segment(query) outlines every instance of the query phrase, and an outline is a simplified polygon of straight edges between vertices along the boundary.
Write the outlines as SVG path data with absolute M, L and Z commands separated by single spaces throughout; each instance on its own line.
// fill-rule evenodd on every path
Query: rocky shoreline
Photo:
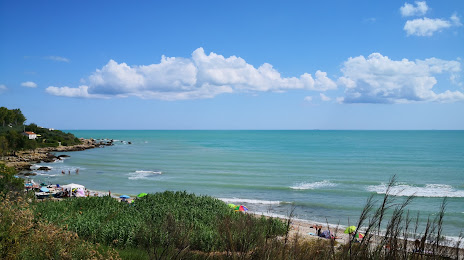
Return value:
M 65 155 L 54 155 L 53 152 L 60 152 L 81 151 L 100 147 L 109 146 L 113 145 L 113 140 L 105 141 L 98 140 L 92 139 L 88 139 L 80 138 L 81 144 L 70 146 L 47 147 L 43 148 L 38 148 L 34 150 L 23 151 L 19 151 L 14 154 L 16 155 L 3 156 L 3 162 L 7 165 L 5 166 L 14 167 L 18 172 L 23 173 L 30 172 L 33 164 L 41 162 L 53 162 L 63 157 L 69 157 Z

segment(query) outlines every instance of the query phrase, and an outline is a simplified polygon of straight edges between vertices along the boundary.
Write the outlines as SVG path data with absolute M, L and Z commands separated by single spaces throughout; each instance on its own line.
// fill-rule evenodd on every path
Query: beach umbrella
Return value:
M 240 211 L 244 212 L 248 211 L 248 208 L 246 206 L 242 205 L 239 205 L 235 207 L 235 211 Z
M 131 197 L 127 195 L 122 195 L 118 198 L 127 199 Z
M 354 226 L 350 226 L 346 228 L 344 232 L 344 233 L 348 234 L 352 233 L 356 231 L 356 227 Z
M 149 194 L 145 193 L 141 193 L 136 196 L 139 198 L 141 198 Z
M 357 233 L 355 237 L 361 239 L 365 236 L 364 235 L 360 233 Z
M 232 203 L 228 204 L 229 207 L 233 209 L 237 208 L 236 207 L 236 205 L 234 204 L 230 204 Z
M 45 192 L 50 192 L 50 190 L 46 187 L 42 187 L 41 186 L 40 191 Z

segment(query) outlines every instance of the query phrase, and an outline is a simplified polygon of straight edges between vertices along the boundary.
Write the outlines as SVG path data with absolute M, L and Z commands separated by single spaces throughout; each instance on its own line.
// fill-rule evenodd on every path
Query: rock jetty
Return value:
M 54 162 L 54 161 L 64 157 L 70 157 L 66 155 L 62 155 L 56 156 L 52 152 L 60 152 L 79 151 L 101 147 L 113 145 L 113 141 L 104 141 L 92 139 L 86 139 L 80 138 L 81 144 L 70 146 L 47 147 L 43 148 L 38 148 L 34 150 L 22 151 L 17 151 L 14 155 L 4 156 L 3 160 L 7 166 L 16 168 L 19 172 L 30 171 L 31 164 L 42 162 Z

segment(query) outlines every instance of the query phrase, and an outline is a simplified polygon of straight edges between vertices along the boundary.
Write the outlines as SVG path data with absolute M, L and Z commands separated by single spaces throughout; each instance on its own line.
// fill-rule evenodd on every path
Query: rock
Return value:
M 40 167 L 36 170 L 44 171 L 48 171 L 52 169 L 51 168 L 44 166 Z
M 27 172 L 29 173 L 25 173 L 24 176 L 34 176 L 38 174 L 31 172 Z

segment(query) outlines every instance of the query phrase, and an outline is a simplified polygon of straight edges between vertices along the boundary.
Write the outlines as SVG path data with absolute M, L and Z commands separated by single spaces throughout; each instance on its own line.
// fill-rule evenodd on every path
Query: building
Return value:
M 37 134 L 33 132 L 24 132 L 23 134 L 27 136 L 28 138 L 28 139 L 32 140 L 37 138 Z

